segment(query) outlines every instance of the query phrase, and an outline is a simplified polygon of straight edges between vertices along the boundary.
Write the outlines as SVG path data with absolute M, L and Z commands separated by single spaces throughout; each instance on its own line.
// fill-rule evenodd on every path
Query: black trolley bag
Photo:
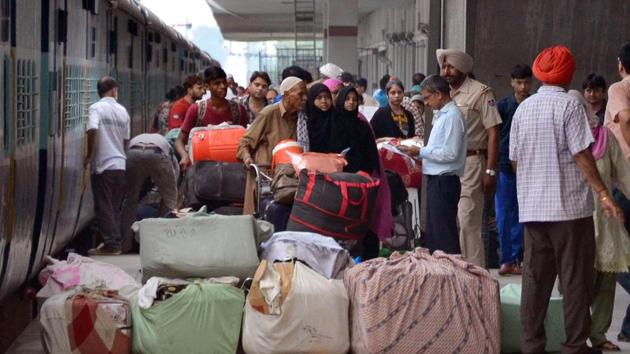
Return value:
M 304 231 L 313 232 L 339 239 L 354 240 L 362 238 L 369 228 L 374 205 L 378 189 L 380 185 L 380 180 L 371 177 L 364 172 L 354 173 L 339 172 L 328 174 L 312 171 L 302 170 L 299 175 L 299 183 L 295 200 L 287 227 L 287 231 Z
M 234 163 L 211 161 L 197 161 L 190 169 L 187 176 L 186 206 L 206 205 L 209 204 L 216 206 L 226 205 L 232 203 L 243 204 L 246 185 L 247 173 L 242 163 Z

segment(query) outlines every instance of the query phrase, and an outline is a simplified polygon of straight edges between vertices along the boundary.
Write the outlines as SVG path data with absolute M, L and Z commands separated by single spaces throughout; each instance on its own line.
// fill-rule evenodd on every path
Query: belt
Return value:
M 486 156 L 487 154 L 487 149 L 478 149 L 474 150 L 467 150 L 467 154 L 466 155 L 467 157 L 471 156 L 480 155 Z
M 133 150 L 151 151 L 155 153 L 162 153 L 163 151 L 159 147 L 152 145 L 135 145 L 133 146 L 128 149 Z

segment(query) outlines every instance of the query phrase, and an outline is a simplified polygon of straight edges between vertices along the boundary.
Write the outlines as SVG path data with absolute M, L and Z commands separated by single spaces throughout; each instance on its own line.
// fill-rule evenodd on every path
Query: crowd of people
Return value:
M 620 350 L 605 334 L 611 326 L 616 280 L 630 291 L 630 240 L 624 214 L 629 212 L 625 196 L 630 193 L 630 43 L 623 45 L 617 59 L 621 80 L 609 87 L 603 77 L 594 73 L 585 78 L 581 91 L 569 91 L 577 62 L 568 48 L 559 45 L 541 51 L 530 66 L 524 63 L 513 66 L 510 81 L 513 93 L 497 101 L 492 88 L 473 78 L 474 58 L 457 49 L 440 49 L 436 52 L 440 75 L 413 74 L 409 91 L 398 77 L 383 75 L 373 96 L 368 94 L 368 82 L 331 63 L 322 66 L 316 81 L 308 71 L 294 65 L 285 69 L 277 86 L 265 72 L 253 71 L 247 88 L 240 87 L 220 66 L 208 67 L 202 75 L 188 75 L 182 85 L 170 90 L 165 101 L 158 106 L 149 132 L 130 139 L 129 115 L 117 101 L 118 87 L 115 79 L 106 76 L 97 83 L 101 100 L 90 106 L 86 166 L 90 165 L 97 223 L 104 242 L 90 254 L 119 254 L 130 249 L 132 234 L 129 228 L 136 217 L 138 200 L 148 178 L 157 186 L 163 203 L 158 215 L 164 215 L 178 208 L 177 179 L 192 166 L 186 147 L 192 128 L 226 122 L 248 128 L 238 147 L 237 158 L 245 165 L 271 165 L 273 148 L 281 141 L 293 138 L 305 151 L 346 154 L 346 172 L 362 171 L 386 181 L 376 142 L 382 139 L 418 137 L 426 143 L 423 147 L 400 145 L 399 150 L 421 160 L 427 196 L 427 221 L 423 245 L 430 250 L 460 255 L 472 265 L 487 267 L 482 230 L 484 203 L 493 199 L 499 236 L 500 275 L 523 274 L 521 350 L 525 353 L 542 353 L 545 347 L 544 314 L 557 276 L 563 296 L 566 331 L 563 353 L 582 353 L 597 349 Z M 378 255 L 380 241 L 392 234 L 391 208 L 379 207 L 374 210 L 372 226 L 363 239 L 362 255 L 367 259 Z M 255 212 L 253 176 L 248 176 L 243 212 L 250 215 Z M 617 340 L 630 341 L 630 306 Z M 389 205 L 389 190 L 385 182 L 379 190 L 378 205 Z M 433 111 L 431 134 L 425 138 L 425 118 Z M 361 113 L 360 106 L 375 106 L 375 112 L 368 117 Z M 542 83 L 536 93 L 531 92 L 534 77 Z M 588 337 L 594 347 L 586 347 Z

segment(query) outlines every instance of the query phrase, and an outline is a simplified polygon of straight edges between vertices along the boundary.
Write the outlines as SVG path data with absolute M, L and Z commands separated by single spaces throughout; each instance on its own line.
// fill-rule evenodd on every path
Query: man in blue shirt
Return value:
M 523 225 L 519 223 L 518 214 L 518 206 L 516 184 L 516 176 L 509 158 L 509 152 L 510 132 L 513 116 L 520 103 L 529 96 L 532 83 L 532 71 L 529 66 L 519 64 L 514 67 L 511 74 L 511 83 L 514 93 L 498 101 L 497 107 L 503 123 L 501 129 L 499 155 L 497 187 L 495 195 L 495 207 L 497 226 L 499 234 L 500 254 L 500 260 L 501 266 L 498 272 L 500 275 L 521 274 L 519 260 L 522 256 L 523 238 Z
M 426 105 L 437 111 L 434 116 L 433 127 L 426 147 L 420 149 L 412 147 L 402 149 L 410 155 L 419 155 L 423 160 L 423 172 L 427 186 L 427 231 L 426 244 L 431 253 L 438 249 L 450 254 L 460 254 L 459 234 L 457 226 L 457 215 L 461 189 L 460 178 L 464 173 L 466 159 L 467 139 L 467 127 L 462 113 L 450 96 L 450 86 L 444 78 L 438 75 L 430 75 L 420 85 L 421 94 Z
M 389 74 L 385 74 L 379 81 L 379 90 L 375 91 L 373 95 L 373 98 L 379 103 L 379 107 L 384 108 L 382 107 L 387 107 L 389 104 L 388 98 L 386 92 L 385 93 L 385 88 L 391 77 Z

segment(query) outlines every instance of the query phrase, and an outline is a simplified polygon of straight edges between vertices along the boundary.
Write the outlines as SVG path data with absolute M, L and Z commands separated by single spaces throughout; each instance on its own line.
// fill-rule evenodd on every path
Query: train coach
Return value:
M 133 135 L 146 131 L 155 108 L 169 88 L 179 83 L 186 74 L 197 72 L 212 63 L 212 58 L 159 19 L 135 0 L 0 0 L 0 272 L 0 302 L 38 272 L 45 256 L 59 252 L 91 220 L 93 207 L 87 171 L 83 167 L 84 137 L 89 105 L 98 100 L 96 82 L 107 73 L 120 81 L 119 101 L 129 110 Z

